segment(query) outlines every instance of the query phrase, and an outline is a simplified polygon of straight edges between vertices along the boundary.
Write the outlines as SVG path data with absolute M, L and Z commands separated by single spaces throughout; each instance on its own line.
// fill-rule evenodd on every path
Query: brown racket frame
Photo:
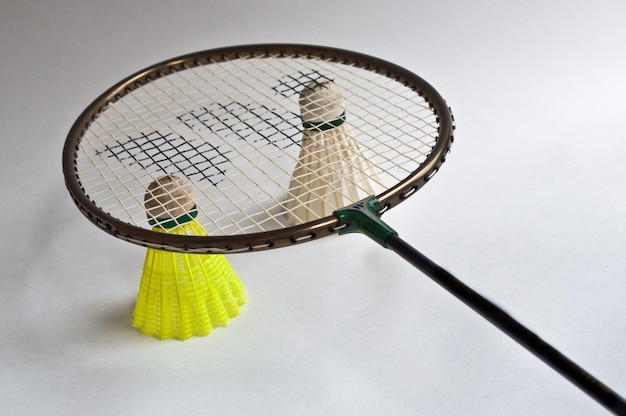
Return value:
M 452 114 L 445 101 L 435 89 L 419 76 L 395 64 L 370 56 L 340 49 L 308 45 L 282 44 L 259 44 L 213 49 L 181 56 L 148 67 L 126 78 L 104 92 L 85 109 L 75 122 L 68 134 L 63 151 L 63 168 L 66 185 L 80 211 L 99 228 L 116 237 L 143 246 L 181 252 L 212 253 L 229 253 L 253 251 L 281 247 L 308 241 L 336 233 L 344 226 L 336 217 L 330 216 L 306 223 L 275 230 L 224 236 L 185 236 L 160 233 L 139 227 L 120 220 L 103 211 L 85 193 L 75 163 L 82 136 L 101 111 L 130 92 L 170 73 L 194 67 L 238 59 L 257 58 L 288 58 L 293 57 L 319 59 L 354 66 L 383 75 L 400 83 L 414 91 L 427 101 L 438 120 L 439 130 L 435 146 L 424 162 L 401 182 L 377 196 L 381 208 L 379 214 L 399 204 L 424 185 L 438 170 L 443 163 L 453 141 L 454 123 Z

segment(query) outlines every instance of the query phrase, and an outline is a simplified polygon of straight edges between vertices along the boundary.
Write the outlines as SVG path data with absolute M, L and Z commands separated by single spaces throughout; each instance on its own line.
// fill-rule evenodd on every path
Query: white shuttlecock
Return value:
M 355 138 L 346 117 L 341 89 L 332 81 L 320 82 L 313 81 L 306 86 L 300 95 L 299 103 L 304 130 L 300 154 L 290 183 L 286 205 L 288 216 L 293 223 L 298 224 L 331 215 L 336 210 L 349 205 L 371 195 L 375 195 L 380 183 L 377 178 L 379 171 L 373 163 L 366 158 L 359 143 Z

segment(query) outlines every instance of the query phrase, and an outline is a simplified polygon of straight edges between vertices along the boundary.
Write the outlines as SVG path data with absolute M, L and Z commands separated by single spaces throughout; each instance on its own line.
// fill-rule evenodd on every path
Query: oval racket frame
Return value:
M 361 68 L 387 77 L 414 91 L 426 101 L 437 118 L 438 126 L 438 135 L 435 146 L 422 164 L 402 181 L 377 196 L 380 206 L 379 215 L 402 202 L 423 186 L 438 170 L 444 161 L 453 141 L 454 123 L 452 114 L 445 101 L 435 89 L 419 76 L 395 64 L 370 56 L 340 49 L 308 45 L 282 44 L 260 44 L 215 49 L 189 54 L 155 64 L 128 77 L 107 90 L 89 105 L 76 120 L 67 137 L 63 151 L 63 168 L 66 185 L 77 207 L 87 218 L 101 229 L 118 238 L 143 246 L 171 251 L 203 253 L 230 253 L 254 251 L 281 247 L 313 240 L 336 233 L 345 226 L 334 215 L 302 224 L 275 230 L 244 234 L 220 236 L 189 236 L 160 233 L 124 222 L 105 212 L 86 194 L 76 167 L 76 157 L 82 137 L 91 124 L 106 107 L 144 85 L 173 72 L 235 59 L 296 57 L 301 58 L 320 59 Z

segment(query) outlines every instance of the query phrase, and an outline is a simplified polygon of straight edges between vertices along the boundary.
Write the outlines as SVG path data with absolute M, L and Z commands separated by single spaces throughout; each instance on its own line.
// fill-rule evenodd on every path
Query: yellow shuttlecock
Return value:
M 378 170 L 374 164 L 366 158 L 360 145 L 353 135 L 351 126 L 346 121 L 346 117 L 341 90 L 333 81 L 320 82 L 314 81 L 306 85 L 300 95 L 299 102 L 304 131 L 299 157 L 290 182 L 286 205 L 288 218 L 294 223 L 302 223 L 331 215 L 336 210 L 351 204 L 368 196 L 376 194 Z
M 175 338 L 182 340 L 195 336 L 207 336 L 215 327 L 226 326 L 230 319 L 240 314 L 240 308 L 246 301 L 244 286 L 230 266 L 225 256 L 213 254 L 188 254 L 164 251 L 148 248 L 145 259 L 138 296 L 133 315 L 133 324 L 143 334 L 155 336 L 160 339 Z M 175 234 L 203 236 L 207 234 L 196 219 L 197 211 L 189 185 L 176 176 L 169 175 L 160 178 L 150 184 L 146 193 L 144 201 L 150 223 L 154 231 Z

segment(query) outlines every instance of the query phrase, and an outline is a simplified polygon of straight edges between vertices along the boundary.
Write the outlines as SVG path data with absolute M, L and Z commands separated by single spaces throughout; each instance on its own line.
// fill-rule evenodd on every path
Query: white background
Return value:
M 228 257 L 247 287 L 249 300 L 240 317 L 205 338 L 160 342 L 129 326 L 145 249 L 109 237 L 82 217 L 65 190 L 61 170 L 61 148 L 74 119 L 99 93 L 136 70 L 181 54 L 236 44 L 279 42 L 318 44 L 354 50 L 392 61 L 426 78 L 447 100 L 457 117 L 457 140 L 446 164 L 424 190 L 384 216 L 403 238 L 503 308 L 622 395 L 626 395 L 626 188 L 623 183 L 626 172 L 626 2 L 615 1 L 340 1 L 164 1 L 4 0 L 0 1 L 2 222 L 0 292 L 0 404 L 2 414 L 51 415 L 603 415 L 605 409 L 391 252 L 358 235 L 335 237 L 284 249 Z

